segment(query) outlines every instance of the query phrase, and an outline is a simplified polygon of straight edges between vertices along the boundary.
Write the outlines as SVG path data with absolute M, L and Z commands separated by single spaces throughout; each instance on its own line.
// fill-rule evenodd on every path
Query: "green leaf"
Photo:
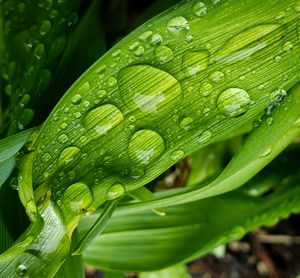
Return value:
M 165 269 L 154 272 L 148 272 L 141 273 L 139 274 L 139 278 L 189 278 L 191 277 L 188 273 L 186 265 L 182 264 L 178 264 Z
M 29 135 L 33 132 L 33 129 L 29 129 L 14 135 L 0 140 L 0 162 L 2 162 L 7 159 L 14 156 L 21 148 L 24 144 Z
M 4 161 L 0 162 L 0 190 L 2 186 L 2 185 L 7 179 L 9 177 L 15 166 L 15 159 L 14 157 L 10 157 Z
M 299 180 L 294 186 L 290 185 L 264 198 L 247 196 L 238 192 L 234 192 L 198 201 L 166 208 L 166 217 L 160 217 L 149 211 L 121 213 L 114 214 L 107 228 L 86 250 L 83 254 L 85 263 L 101 269 L 110 269 L 126 271 L 151 271 L 167 267 L 175 263 L 186 262 L 206 253 L 221 244 L 240 238 L 248 232 L 263 225 L 274 225 L 279 218 L 286 217 L 291 213 L 300 213 L 300 189 Z M 97 216 L 82 218 L 79 227 L 82 233 L 91 225 L 92 218 Z

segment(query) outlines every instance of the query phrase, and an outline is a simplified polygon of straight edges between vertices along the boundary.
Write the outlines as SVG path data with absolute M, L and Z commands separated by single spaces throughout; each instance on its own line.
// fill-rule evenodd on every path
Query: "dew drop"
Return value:
M 44 162 L 48 162 L 51 158 L 51 154 L 49 153 L 45 153 L 42 157 L 42 161 Z
M 181 101 L 183 96 L 180 84 L 173 76 L 163 71 L 147 65 L 137 65 L 133 66 L 128 66 L 120 70 L 118 74 L 118 83 L 122 99 L 130 110 L 136 113 L 141 113 L 141 117 L 148 113 L 153 116 L 156 112 L 158 117 L 169 113 L 172 108 Z
M 201 143 L 205 143 L 209 141 L 212 135 L 212 132 L 210 130 L 207 130 L 203 131 L 197 139 L 197 141 Z
M 129 144 L 129 150 L 128 148 L 130 158 L 137 164 L 146 165 L 161 156 L 165 149 L 165 143 L 163 138 L 157 133 L 151 130 L 143 129 L 145 130 L 140 130 L 135 133 L 131 138 Z
M 180 36 L 184 36 L 188 31 L 189 29 L 189 25 L 187 20 L 182 16 L 178 16 L 173 18 L 168 22 L 167 27 L 167 29 L 171 35 L 176 37 Z
M 210 79 L 215 82 L 218 83 L 216 82 L 222 81 L 225 77 L 223 73 L 219 71 L 217 71 L 213 72 L 210 76 Z
M 49 20 L 45 20 L 43 21 L 42 21 L 40 29 L 40 34 L 43 35 L 47 34 L 51 28 L 51 22 Z
M 211 95 L 212 91 L 213 92 L 212 88 L 213 88 L 211 84 L 209 83 L 203 83 L 199 88 L 199 93 L 201 97 L 206 97 L 210 95 Z
M 202 2 L 198 2 L 194 4 L 192 8 L 192 13 L 198 17 L 204 17 L 207 13 L 207 9 L 204 3 Z
M 133 43 L 130 45 L 129 45 L 128 49 L 131 51 L 135 50 L 139 47 L 140 43 L 139 42 L 135 42 Z
M 296 12 L 300 12 L 300 0 L 296 0 L 294 7 L 294 8 Z
M 29 94 L 25 94 L 20 101 L 19 105 L 21 106 L 19 107 L 24 107 L 30 102 L 31 96 Z
M 112 57 L 116 58 L 120 56 L 121 52 L 121 51 L 122 50 L 118 49 L 116 50 L 112 53 Z
M 280 62 L 281 58 L 281 56 L 277 56 L 274 58 L 275 62 Z
M 270 147 L 264 151 L 259 157 L 259 158 L 263 158 L 271 154 L 272 150 L 272 148 Z
M 104 90 L 101 90 L 97 92 L 97 96 L 100 98 L 104 98 L 107 94 L 108 93 Z
M 144 47 L 140 45 L 135 51 L 134 54 L 135 56 L 139 57 L 143 56 L 144 52 Z
M 186 37 L 186 42 L 190 43 L 191 42 L 194 40 L 193 36 L 190 35 Z
M 33 53 L 34 55 L 38 60 L 41 59 L 44 53 L 45 48 L 44 44 L 38 44 L 35 48 Z
M 292 50 L 293 46 L 294 45 L 290 42 L 286 42 L 283 46 L 283 50 L 285 51 L 289 51 Z
M 205 50 L 206 51 L 187 51 L 183 53 L 183 65 L 186 69 L 189 75 L 191 76 L 195 76 L 200 72 L 206 69 L 208 65 L 209 59 L 209 52 Z
M 155 53 L 154 55 L 156 59 L 160 64 L 164 64 L 174 59 L 174 55 L 172 50 L 168 47 L 164 46 L 159 46 L 155 49 Z
M 117 83 L 117 82 L 116 78 L 112 77 L 109 77 L 107 80 L 107 85 L 110 87 L 112 87 L 116 85 Z
M 70 147 L 65 148 L 61 153 L 58 159 L 58 167 L 60 167 L 64 166 L 68 164 L 73 160 L 76 155 L 76 154 L 80 152 L 80 149 L 78 147 L 74 146 L 70 146 Z
M 23 264 L 20 264 L 17 268 L 17 272 L 19 276 L 24 276 L 25 275 L 27 271 L 27 267 Z
M 163 41 L 162 36 L 159 34 L 154 34 L 152 37 L 151 41 L 151 45 L 153 46 L 157 46 L 161 44 Z
M 107 104 L 98 107 L 90 111 L 84 118 L 84 124 L 89 130 L 89 134 L 93 139 L 97 139 L 105 135 L 111 130 L 118 125 L 124 120 L 124 118 L 121 112 L 118 108 L 113 105 L 109 104 Z
M 218 97 L 217 102 L 217 106 L 220 112 L 226 116 L 229 117 L 237 117 L 242 115 L 248 111 L 250 104 L 250 98 L 248 94 L 245 90 L 238 88 L 229 88 L 222 92 Z
M 81 112 L 75 112 L 74 115 L 75 118 L 77 119 L 81 117 Z
M 63 134 L 61 134 L 58 138 L 58 142 L 62 143 L 66 143 L 68 140 L 68 139 L 67 135 Z
M 97 73 L 102 74 L 106 71 L 106 65 L 102 65 L 97 69 Z
M 194 120 L 190 117 L 187 117 L 183 119 L 180 123 L 180 127 L 185 130 L 189 130 L 191 126 L 191 124 L 193 121 Z
M 79 104 L 81 102 L 82 98 L 80 94 L 75 94 L 72 98 L 71 100 L 73 104 Z
M 175 161 L 177 161 L 183 158 L 184 154 L 185 154 L 183 150 L 175 150 L 177 151 L 173 151 L 171 154 L 171 159 Z
M 150 40 L 153 33 L 151 32 L 153 31 L 145 31 L 147 32 L 143 32 L 139 37 L 139 40 L 143 42 L 146 42 Z
M 109 187 L 107 191 L 106 196 L 108 200 L 114 200 L 124 195 L 125 191 L 125 187 L 121 184 L 119 183 L 117 183 Z

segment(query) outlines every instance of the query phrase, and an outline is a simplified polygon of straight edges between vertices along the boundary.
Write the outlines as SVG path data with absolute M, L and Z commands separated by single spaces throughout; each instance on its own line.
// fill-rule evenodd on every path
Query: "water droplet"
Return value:
M 75 118 L 77 119 L 81 117 L 81 112 L 75 112 L 74 115 Z
M 58 167 L 62 167 L 68 164 L 73 160 L 76 155 L 76 154 L 80 152 L 80 150 L 79 148 L 74 146 L 70 146 L 70 147 L 65 148 L 61 153 L 58 159 Z
M 58 138 L 58 142 L 62 143 L 66 143 L 68 140 L 68 139 L 67 135 L 63 134 L 61 134 Z
M 207 130 L 203 131 L 197 139 L 197 141 L 201 143 L 205 143 L 209 141 L 212 135 L 212 132 L 210 130 Z
M 185 130 L 186 130 L 190 129 L 191 125 L 191 124 L 193 121 L 193 119 L 189 117 L 187 117 L 183 119 L 180 123 L 180 127 Z
M 153 33 L 151 32 L 153 31 L 147 31 L 143 32 L 139 37 L 139 40 L 143 42 L 146 42 L 150 40 Z
M 51 22 L 49 20 L 45 20 L 43 21 L 42 21 L 40 29 L 40 34 L 43 35 L 47 34 L 51 28 Z
M 210 76 L 210 79 L 215 82 L 217 82 L 222 81 L 225 77 L 223 73 L 219 71 L 217 71 L 213 72 Z
M 35 48 L 33 53 L 34 55 L 37 59 L 41 59 L 42 55 L 43 57 L 44 51 L 45 49 L 44 44 L 38 44 Z
M 161 44 L 163 41 L 162 36 L 159 34 L 154 34 L 152 37 L 151 41 L 151 45 L 153 46 L 157 46 Z
M 177 161 L 183 158 L 184 154 L 185 154 L 183 150 L 175 150 L 177 151 L 173 151 L 171 154 L 171 159 L 175 161 Z
M 97 73 L 102 74 L 106 71 L 106 65 L 101 65 L 97 70 L 96 69 Z
M 274 120 L 272 117 L 268 117 L 266 120 L 266 121 L 268 125 L 272 125 L 274 121 Z
M 93 194 L 87 185 L 83 183 L 77 183 L 73 184 L 67 188 L 63 195 L 63 206 L 65 206 L 70 209 L 72 213 L 80 214 L 84 212 L 90 206 L 94 200 L 94 198 Z M 67 217 L 69 216 L 68 214 Z
M 207 9 L 204 3 L 202 2 L 198 2 L 194 4 L 192 8 L 192 13 L 198 17 L 204 17 L 207 13 Z
M 130 173 L 130 176 L 134 179 L 138 179 L 144 175 L 145 174 L 144 169 L 137 167 L 138 168 L 133 168 Z
M 281 60 L 281 56 L 277 56 L 274 58 L 275 62 L 279 62 Z
M 45 153 L 42 157 L 42 161 L 44 162 L 48 162 L 51 158 L 51 157 L 50 153 Z
M 93 139 L 97 139 L 105 135 L 111 130 L 118 125 L 124 120 L 124 118 L 122 114 L 118 108 L 113 105 L 109 104 L 108 104 L 101 106 L 94 109 L 89 112 L 84 118 L 84 124 L 89 130 L 89 134 Z
M 130 116 L 129 117 L 129 121 L 133 123 L 136 122 L 136 117 L 132 115 Z
M 128 49 L 131 51 L 135 50 L 139 47 L 140 43 L 139 42 L 135 42 L 133 43 L 130 45 L 129 45 Z
M 135 133 L 131 138 L 129 144 L 129 156 L 134 162 L 142 165 L 146 165 L 161 156 L 164 151 L 165 147 L 164 139 L 157 133 L 153 131 L 144 129 L 145 130 L 140 130 Z
M 107 79 L 107 83 L 109 87 L 112 87 L 116 85 L 117 83 L 117 82 L 116 78 L 112 77 L 110 77 Z
M 193 36 L 190 35 L 186 37 L 186 42 L 190 43 L 191 42 L 194 40 Z
M 108 93 L 104 90 L 101 90 L 97 92 L 97 96 L 100 98 L 104 98 L 107 94 Z
M 121 51 L 122 50 L 118 49 L 114 51 L 113 50 L 112 57 L 116 58 L 120 56 L 121 52 Z
M 80 94 L 77 94 L 73 96 L 71 100 L 73 104 L 79 104 L 81 102 L 82 98 Z
M 209 52 L 205 50 L 206 51 L 187 51 L 183 53 L 183 65 L 186 69 L 188 73 L 190 76 L 194 76 L 198 73 L 202 71 L 207 68 L 209 60 Z
M 212 91 L 213 92 L 212 88 L 213 88 L 211 84 L 207 83 L 203 83 L 199 88 L 199 93 L 201 97 L 206 97 L 210 95 L 211 95 Z
M 172 60 L 173 60 L 174 56 L 173 51 L 169 48 L 165 46 L 159 46 L 155 49 L 155 53 L 154 55 L 156 59 L 160 64 L 164 64 Z
M 217 106 L 220 112 L 226 116 L 229 117 L 237 117 L 242 115 L 248 111 L 250 104 L 250 98 L 246 91 L 242 89 L 238 88 L 229 88 L 222 92 L 219 96 L 217 100 Z
M 278 19 L 282 19 L 285 15 L 285 12 L 283 11 L 279 11 L 276 16 L 275 18 L 278 20 Z
M 262 84 L 261 85 L 260 84 L 258 88 L 260 91 L 264 89 L 264 85 Z
M 266 156 L 270 155 L 272 151 L 272 147 L 270 147 L 266 149 L 259 157 L 260 158 L 266 157 Z
M 290 42 L 286 42 L 283 46 L 283 50 L 285 51 L 289 51 L 292 50 L 293 46 L 294 45 Z
M 125 191 L 125 189 L 123 185 L 118 183 L 115 184 L 109 187 L 107 191 L 106 196 L 108 200 L 114 200 L 124 195 Z
M 187 20 L 182 16 L 178 16 L 173 18 L 168 22 L 167 27 L 167 29 L 172 36 L 183 36 L 187 33 L 189 29 L 189 25 Z
M 31 96 L 29 94 L 25 94 L 20 101 L 19 105 L 21 106 L 19 107 L 24 107 L 30 102 Z
M 143 56 L 144 52 L 144 47 L 140 45 L 135 51 L 134 54 L 135 56 L 139 57 Z
M 181 101 L 183 96 L 180 84 L 173 76 L 163 71 L 147 65 L 136 65 L 134 66 L 128 66 L 120 70 L 118 74 L 118 80 L 121 96 L 128 108 L 136 113 L 141 113 L 141 116 L 145 116 L 145 113 L 151 113 L 153 117 L 154 112 L 158 116 L 163 116 L 169 113 L 172 108 Z
M 27 271 L 27 267 L 23 264 L 20 264 L 17 268 L 17 272 L 19 276 L 24 276 L 25 275 Z

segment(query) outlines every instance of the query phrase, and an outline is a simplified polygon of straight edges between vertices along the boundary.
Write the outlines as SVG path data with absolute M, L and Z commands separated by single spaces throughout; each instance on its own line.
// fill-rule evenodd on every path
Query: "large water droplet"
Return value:
M 204 3 L 202 2 L 198 2 L 193 5 L 192 10 L 193 14 L 197 16 L 198 17 L 204 17 L 207 13 L 207 9 Z
M 106 196 L 108 200 L 114 200 L 120 197 L 125 194 L 125 189 L 123 185 L 118 183 L 116 184 L 115 184 L 109 187 L 107 191 Z
M 209 60 L 209 52 L 207 51 L 187 51 L 183 53 L 183 64 L 187 71 L 190 76 L 194 76 L 201 71 L 205 70 L 207 68 Z
M 121 123 L 124 119 L 123 115 L 118 108 L 113 105 L 109 104 L 108 104 L 101 106 L 94 109 L 89 112 L 88 113 L 84 118 L 84 124 L 89 130 L 89 136 L 94 139 L 97 139 L 105 135 L 112 129 Z
M 151 41 L 151 45 L 153 46 L 157 46 L 161 44 L 163 40 L 161 35 L 159 34 L 154 34 L 152 37 Z
M 73 184 L 67 188 L 63 195 L 63 205 L 68 207 L 73 213 L 79 214 L 85 211 L 92 203 L 94 199 L 94 198 L 93 194 L 87 185 L 83 183 L 76 183 L 74 184 Z
M 77 153 L 81 151 L 80 150 L 78 147 L 74 146 L 70 146 L 70 147 L 65 148 L 61 153 L 58 159 L 58 167 L 61 167 L 66 165 L 70 163 L 74 158 Z
M 250 104 L 250 98 L 248 94 L 245 90 L 238 88 L 229 88 L 222 92 L 219 96 L 217 100 L 217 106 L 220 112 L 226 116 L 229 117 L 237 117 L 242 115 L 248 111 Z
M 165 143 L 163 138 L 157 133 L 151 130 L 140 130 L 135 133 L 131 138 L 129 144 L 129 153 L 130 157 L 135 163 L 143 165 L 147 165 L 147 164 L 161 156 L 164 151 L 165 147 Z
M 73 96 L 71 100 L 73 104 L 79 104 L 81 102 L 82 98 L 80 94 L 77 94 Z
M 189 28 L 189 24 L 187 20 L 182 16 L 178 16 L 173 18 L 168 22 L 167 27 L 167 29 L 172 36 L 182 36 L 186 34 L 188 32 Z
M 150 40 L 153 33 L 151 32 L 153 31 L 147 31 L 143 32 L 139 37 L 139 40 L 143 42 L 146 42 Z
M 27 267 L 23 264 L 20 264 L 17 268 L 17 274 L 22 277 L 23 276 L 25 275 L 27 271 Z
M 191 124 L 193 121 L 194 120 L 190 117 L 187 117 L 183 119 L 180 123 L 180 127 L 185 130 L 186 130 L 190 129 L 191 125 Z
M 183 96 L 180 84 L 173 76 L 163 71 L 147 65 L 138 65 L 134 66 L 129 66 L 120 70 L 118 76 L 118 81 L 122 99 L 128 107 L 128 108 L 136 113 L 141 113 L 141 117 L 149 113 L 153 115 L 162 116 L 169 113 L 169 110 L 181 101 Z
M 155 49 L 155 53 L 154 55 L 156 59 L 160 64 L 164 64 L 172 60 L 173 60 L 174 56 L 173 51 L 169 48 L 165 46 L 159 46 Z
M 212 135 L 212 132 L 210 130 L 206 130 L 204 131 L 203 131 L 197 139 L 200 143 L 205 143 L 209 141 Z

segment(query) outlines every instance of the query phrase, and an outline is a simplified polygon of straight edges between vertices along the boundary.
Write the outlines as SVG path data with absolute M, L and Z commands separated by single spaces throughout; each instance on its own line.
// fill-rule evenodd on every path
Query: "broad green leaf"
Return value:
M 187 267 L 183 264 L 178 264 L 165 269 L 154 272 L 148 272 L 141 273 L 139 274 L 139 278 L 189 278 L 191 277 L 188 273 Z
M 25 131 L 24 131 L 12 136 L 0 140 L 0 162 L 1 162 L 9 158 L 14 156 L 21 148 L 24 144 L 29 135 L 33 132 L 33 129 L 29 129 Z
M 180 194 L 175 194 L 151 201 L 143 203 L 129 205 L 129 209 L 134 210 L 138 208 L 143 210 L 158 207 L 163 207 L 171 205 L 185 203 L 205 198 L 224 193 L 237 188 L 245 183 L 256 174 L 271 161 L 295 139 L 300 133 L 300 126 L 299 122 L 300 116 L 300 112 L 299 108 L 300 102 L 300 83 L 298 83 L 290 92 L 283 103 L 281 103 L 279 107 L 275 107 L 270 115 L 266 114 L 263 121 L 259 127 L 253 130 L 242 147 L 235 155 L 228 165 L 218 178 L 209 184 L 203 187 L 194 187 L 185 191 Z
M 15 166 L 15 158 L 13 157 L 11 157 L 1 162 L 0 163 L 0 190 L 2 186 L 2 185 L 7 179 L 9 177 Z
M 184 2 L 160 15 L 131 33 L 100 59 L 78 79 L 63 97 L 44 124 L 34 145 L 36 152 L 35 164 L 33 168 L 33 183 L 35 188 L 44 183 L 51 187 L 53 199 L 59 200 L 59 194 L 74 182 L 82 181 L 90 187 L 95 200 L 89 209 L 94 209 L 106 201 L 111 187 L 118 185 L 122 192 L 131 191 L 149 182 L 182 158 L 209 144 L 223 139 L 251 122 L 269 106 L 281 97 L 281 89 L 287 90 L 299 80 L 299 50 L 297 32 L 298 13 L 294 8 L 294 1 L 244 1 L 229 0 L 213 4 L 205 1 L 206 14 L 200 9 L 197 0 Z M 285 17 L 274 20 L 274 16 L 286 8 L 290 8 Z M 53 146 L 48 149 L 42 149 L 42 145 Z M 274 60 L 275 55 L 282 58 Z M 284 74 L 284 78 L 277 77 Z
M 5 53 L 3 69 L 3 75 L 6 81 L 5 90 L 10 99 L 10 113 L 8 118 L 10 122 L 8 133 L 10 135 L 24 129 L 33 119 L 35 111 L 38 107 L 39 101 L 48 89 L 56 69 L 56 64 L 62 54 L 65 47 L 68 32 L 75 23 L 77 19 L 76 11 L 80 1 L 36 1 L 26 0 L 21 2 L 17 0 L 4 1 L 2 13 L 3 19 L 3 38 L 5 49 Z
M 176 263 L 189 261 L 210 251 L 221 244 L 240 238 L 248 232 L 263 225 L 274 225 L 278 219 L 287 217 L 291 213 L 300 213 L 299 180 L 294 186 L 287 186 L 265 198 L 248 196 L 234 191 L 223 195 L 185 204 L 166 208 L 166 217 L 159 217 L 150 211 L 130 212 L 124 214 L 117 213 L 113 215 L 108 227 L 86 250 L 83 254 L 85 263 L 102 269 L 112 269 L 126 271 L 150 271 L 167 267 Z M 79 226 L 82 232 L 90 226 L 93 217 L 83 217 Z
M 105 276 L 103 277 L 108 278 L 124 278 L 126 277 L 126 273 L 117 271 L 106 271 L 105 274 Z

